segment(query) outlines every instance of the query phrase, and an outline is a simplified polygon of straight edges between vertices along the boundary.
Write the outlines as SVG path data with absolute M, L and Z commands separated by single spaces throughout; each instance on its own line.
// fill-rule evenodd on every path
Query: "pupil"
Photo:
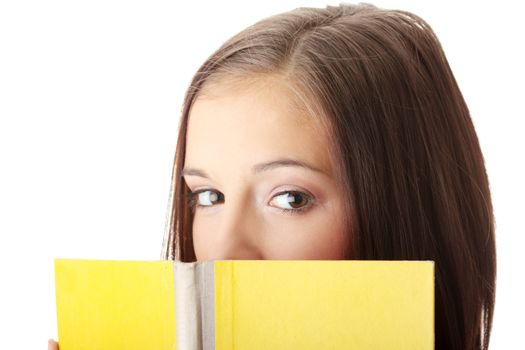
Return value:
M 300 193 L 293 193 L 292 196 L 293 198 L 290 202 L 289 200 L 290 205 L 294 208 L 297 208 L 302 206 L 301 204 L 304 202 L 304 199 Z M 301 200 L 302 198 L 303 200 Z
M 223 199 L 223 195 L 220 193 L 211 192 L 211 193 L 209 197 L 211 202 L 218 201 L 222 201 Z

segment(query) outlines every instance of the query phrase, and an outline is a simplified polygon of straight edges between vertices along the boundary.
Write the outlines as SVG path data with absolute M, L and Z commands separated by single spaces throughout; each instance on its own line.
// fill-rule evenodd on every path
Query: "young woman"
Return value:
M 479 144 L 468 110 L 437 37 L 425 20 L 409 12 L 381 9 L 369 4 L 342 5 L 323 8 L 300 8 L 259 21 L 228 40 L 199 68 L 186 94 L 175 156 L 169 215 L 163 253 L 164 258 L 185 261 L 220 259 L 318 259 L 435 260 L 435 349 L 488 349 L 494 307 L 496 268 L 494 220 L 488 181 Z

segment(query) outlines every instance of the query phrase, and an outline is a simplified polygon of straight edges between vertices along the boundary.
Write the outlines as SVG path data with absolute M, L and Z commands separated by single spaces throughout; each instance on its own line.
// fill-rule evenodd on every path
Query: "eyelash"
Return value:
M 277 193 L 272 199 L 278 196 L 288 193 L 293 193 L 300 194 L 306 197 L 308 202 L 305 206 L 298 208 L 286 209 L 275 207 L 274 208 L 285 214 L 290 215 L 296 215 L 301 213 L 309 209 L 313 205 L 314 199 L 311 195 L 300 191 L 289 190 Z M 211 189 L 203 189 L 198 191 L 187 193 L 187 201 L 193 213 L 197 208 L 204 209 L 209 209 L 215 205 L 205 206 L 201 205 L 197 203 L 199 193 L 205 192 L 209 191 L 217 193 Z

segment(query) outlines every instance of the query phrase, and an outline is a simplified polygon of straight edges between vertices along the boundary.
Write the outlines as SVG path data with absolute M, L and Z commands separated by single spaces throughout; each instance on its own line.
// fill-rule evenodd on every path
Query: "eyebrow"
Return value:
M 324 175 L 328 175 L 326 172 L 303 161 L 287 158 L 282 158 L 275 160 L 271 161 L 257 164 L 252 167 L 252 173 L 256 175 L 266 171 L 272 170 L 281 167 L 297 167 L 316 172 L 320 173 Z M 192 168 L 184 168 L 182 172 L 182 176 L 197 176 L 205 178 L 210 179 L 210 176 L 204 171 L 200 169 Z

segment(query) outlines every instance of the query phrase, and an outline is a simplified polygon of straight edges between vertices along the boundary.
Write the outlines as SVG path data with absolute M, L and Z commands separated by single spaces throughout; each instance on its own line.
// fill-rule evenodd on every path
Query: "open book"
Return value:
M 172 261 L 125 261 L 56 259 L 55 273 L 59 350 L 92 349 L 218 350 L 291 349 L 434 349 L 434 261 L 290 260 L 222 260 L 187 263 Z

